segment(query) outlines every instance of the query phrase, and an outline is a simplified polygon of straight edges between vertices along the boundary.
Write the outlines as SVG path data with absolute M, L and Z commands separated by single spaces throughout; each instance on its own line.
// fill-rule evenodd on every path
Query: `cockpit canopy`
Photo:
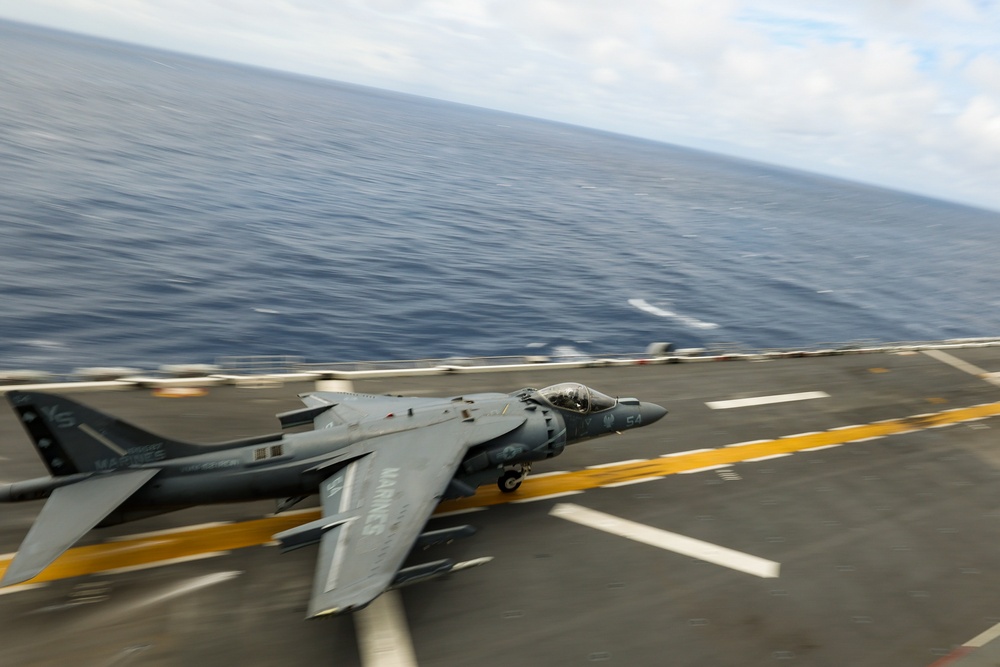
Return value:
M 546 401 L 555 407 L 564 410 L 582 413 L 598 412 L 612 408 L 617 404 L 617 400 L 579 383 L 561 383 L 538 390 L 538 394 Z

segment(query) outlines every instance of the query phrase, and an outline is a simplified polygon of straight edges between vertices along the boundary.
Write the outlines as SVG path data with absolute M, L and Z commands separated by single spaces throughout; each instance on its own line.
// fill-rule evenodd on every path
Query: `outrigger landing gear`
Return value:
M 531 467 L 529 462 L 524 464 L 517 464 L 505 467 L 504 472 L 498 480 L 497 484 L 501 492 L 506 493 L 511 493 L 517 490 L 528 475 Z

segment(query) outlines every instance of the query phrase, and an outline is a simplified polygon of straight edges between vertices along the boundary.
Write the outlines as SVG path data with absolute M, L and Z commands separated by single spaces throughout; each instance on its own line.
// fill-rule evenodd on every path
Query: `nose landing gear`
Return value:
M 505 466 L 504 471 L 496 483 L 502 493 L 512 493 L 517 490 L 528 475 L 531 467 L 529 462 L 524 464 L 517 464 L 510 466 Z

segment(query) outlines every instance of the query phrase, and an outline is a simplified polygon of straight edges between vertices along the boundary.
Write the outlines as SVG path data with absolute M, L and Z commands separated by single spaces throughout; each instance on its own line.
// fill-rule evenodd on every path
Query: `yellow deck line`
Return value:
M 71 548 L 41 573 L 30 581 L 34 583 L 48 581 L 176 559 L 209 552 L 224 551 L 268 543 L 276 533 L 319 518 L 319 510 L 309 514 L 301 513 L 291 516 L 277 516 L 231 524 L 198 527 L 161 536 L 119 539 L 112 542 Z M 8 556 L 0 560 L 0 574 L 4 571 L 12 558 Z
M 584 490 L 638 479 L 675 474 L 687 471 L 735 463 L 767 456 L 891 435 L 1000 414 L 1000 402 L 985 405 L 905 418 L 841 429 L 781 438 L 735 447 L 725 447 L 678 456 L 570 472 L 534 480 L 529 477 L 514 496 L 518 499 L 537 496 L 546 496 L 572 490 Z M 497 489 L 490 488 L 481 491 L 471 498 L 445 502 L 439 506 L 439 511 L 452 511 L 469 507 L 493 505 L 508 502 L 513 498 Z
M 493 505 L 642 480 L 781 454 L 881 437 L 1000 415 L 1000 402 L 977 406 L 759 442 L 738 447 L 724 447 L 682 455 L 580 470 L 536 478 L 528 478 L 515 494 L 504 494 L 494 487 L 485 488 L 471 498 L 443 502 L 436 513 Z M 229 550 L 270 543 L 274 534 L 319 518 L 319 509 L 309 512 L 301 512 L 224 525 L 208 525 L 149 537 L 119 538 L 115 541 L 70 549 L 31 581 L 37 583 L 182 558 L 203 553 Z M 0 558 L 0 575 L 5 570 L 12 558 L 8 556 Z

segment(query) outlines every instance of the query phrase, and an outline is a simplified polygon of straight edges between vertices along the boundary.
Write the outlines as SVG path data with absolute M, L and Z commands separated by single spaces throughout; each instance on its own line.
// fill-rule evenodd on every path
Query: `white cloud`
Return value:
M 632 133 L 676 143 L 727 150 L 737 154 L 1000 207 L 995 185 L 1000 178 L 1000 7 L 964 0 L 881 0 L 868 2 L 765 0 L 617 0 L 371 0 L 337 4 L 321 0 L 103 0 L 0 0 L 0 15 L 235 60 Z
M 609 85 L 619 82 L 621 77 L 615 69 L 608 67 L 602 67 L 593 71 L 591 75 L 594 82 L 601 85 Z
M 971 155 L 978 157 L 982 162 L 982 166 L 996 165 L 1000 158 L 1000 106 L 994 98 L 983 95 L 972 98 L 965 110 L 955 120 L 955 127 L 968 144 Z
M 996 55 L 987 55 L 983 54 L 972 59 L 964 69 L 965 78 L 973 87 L 995 96 L 1000 96 L 1000 58 Z

